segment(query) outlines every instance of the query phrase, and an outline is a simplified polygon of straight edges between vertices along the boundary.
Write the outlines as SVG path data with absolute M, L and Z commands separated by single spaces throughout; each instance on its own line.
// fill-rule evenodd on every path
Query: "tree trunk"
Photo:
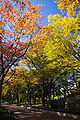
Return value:
M 49 91 L 49 108 L 51 108 L 51 93 L 52 83 L 52 79 L 50 80 Z
M 45 89 L 44 86 L 45 88 L 44 81 L 44 77 L 42 80 L 42 105 L 45 106 Z
M 19 104 L 20 103 L 19 98 L 19 93 L 17 93 L 17 104 Z
M 1 98 L 2 90 L 2 86 L 0 84 L 0 106 L 1 104 L 1 100 L 2 96 Z
M 54 96 L 55 89 L 54 91 L 55 86 L 53 82 L 53 101 L 54 99 L 55 94 Z
M 2 90 L 3 80 L 5 79 L 1 79 L 0 82 L 0 106 L 1 104 L 2 94 Z
M 65 108 L 66 96 L 66 89 L 64 87 L 64 108 Z
M 29 91 L 29 103 L 31 107 L 31 91 Z
M 42 105 L 45 106 L 45 95 L 44 88 L 43 86 L 42 95 Z
M 28 88 L 28 96 L 29 104 L 31 107 L 31 89 L 30 80 L 27 86 Z
M 35 105 L 36 103 L 36 96 L 34 94 L 33 101 Z
M 42 100 L 42 106 L 45 106 L 45 100 L 44 95 L 43 93 Z
M 58 94 L 58 108 L 59 110 L 61 106 L 60 99 L 60 87 L 59 85 Z

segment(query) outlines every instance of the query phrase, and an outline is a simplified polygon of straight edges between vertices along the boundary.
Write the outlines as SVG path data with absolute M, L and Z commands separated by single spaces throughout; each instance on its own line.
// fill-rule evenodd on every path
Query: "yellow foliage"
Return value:
M 80 12 L 80 0 L 55 0 L 56 3 L 57 1 L 58 7 L 61 11 L 62 12 L 66 12 L 67 10 L 67 15 L 70 16 L 75 16 L 77 15 L 75 14 Z
M 7 92 L 9 88 L 6 84 L 6 87 L 5 85 L 2 91 L 2 94 L 5 95 L 6 95 Z

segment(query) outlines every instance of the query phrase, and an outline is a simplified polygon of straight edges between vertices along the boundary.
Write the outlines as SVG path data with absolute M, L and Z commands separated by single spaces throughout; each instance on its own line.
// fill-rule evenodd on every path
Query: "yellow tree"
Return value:
M 38 22 L 42 16 L 39 14 L 39 10 L 41 7 L 41 5 L 40 4 L 35 6 L 31 4 L 29 0 L 2 0 L 4 1 L 0 1 L 0 100 L 1 98 L 2 87 L 5 77 L 9 71 L 10 70 L 12 69 L 15 64 L 16 66 L 16 62 L 25 55 L 27 51 L 30 46 L 32 37 L 39 31 L 41 27 L 39 23 L 38 25 Z
M 55 0 L 56 3 L 57 1 L 58 7 L 61 11 L 62 12 L 66 12 L 67 10 L 67 15 L 70 16 L 74 16 L 78 13 L 80 12 L 80 0 Z
M 80 43 L 80 38 L 79 34 L 80 30 L 79 25 L 80 25 L 79 23 L 80 19 L 79 15 L 80 15 L 79 13 L 78 16 L 76 18 L 70 17 L 72 18 L 68 17 L 69 18 L 65 17 L 63 18 L 59 15 L 52 15 L 54 16 L 50 15 L 49 18 L 49 19 L 51 23 L 47 25 L 49 26 L 44 27 L 45 33 L 46 36 L 47 34 L 47 43 L 44 50 L 45 50 L 45 54 L 47 55 L 47 59 L 50 60 L 54 61 L 48 64 L 48 68 L 52 68 L 51 67 L 54 69 L 57 68 L 58 72 L 58 74 L 59 76 L 63 75 L 65 79 L 65 77 L 66 75 L 62 73 L 72 73 L 70 74 L 77 72 L 79 73 L 80 67 L 80 47 L 79 49 Z M 65 80 L 64 83 L 66 82 Z M 60 75 L 59 74 L 60 72 Z M 77 79 L 76 80 L 77 82 Z
M 27 64 L 31 70 L 32 72 L 33 70 L 34 75 L 38 78 L 38 82 L 42 89 L 42 101 L 43 107 L 45 105 L 45 101 L 46 91 L 45 93 L 46 89 L 45 84 L 48 78 L 49 73 L 47 76 L 47 71 L 48 71 L 46 66 L 48 62 L 46 58 L 46 55 L 44 53 L 44 47 L 46 43 L 46 39 L 45 41 L 46 36 L 43 35 L 43 27 L 41 33 L 42 34 L 38 34 L 35 39 L 32 39 L 32 48 L 29 52 L 28 50 L 27 56 L 26 54 L 24 58 L 25 59 L 24 64 Z
M 80 14 L 77 14 L 79 15 L 75 18 L 71 17 L 72 18 L 68 17 L 69 18 L 65 17 L 63 18 L 59 15 L 53 15 L 53 16 L 51 15 L 48 17 L 50 22 L 52 22 L 50 25 L 49 23 L 47 28 L 45 26 L 45 30 L 46 29 L 49 29 L 49 33 L 48 33 L 51 39 L 52 38 L 54 40 L 53 43 L 55 46 L 55 43 L 58 43 L 60 49 L 60 45 L 62 47 L 61 49 L 67 56 L 67 54 L 71 56 L 72 56 L 79 61 L 80 61 L 79 45 L 80 43 L 79 44 L 80 34 L 79 36 L 80 30 L 80 26 L 79 28 L 80 24 L 79 22 L 80 20 Z M 61 52 L 58 54 L 62 54 Z M 55 33 L 55 37 L 54 35 Z
M 26 102 L 26 97 L 29 102 L 31 106 L 31 95 L 33 92 L 32 91 L 32 87 L 34 87 L 34 84 L 37 83 L 37 78 L 30 74 L 33 73 L 27 69 L 22 67 L 23 66 L 21 66 L 17 68 L 16 71 L 9 81 L 6 81 L 3 87 L 3 93 L 2 91 L 3 95 L 3 96 L 8 97 L 7 94 L 9 92 L 11 96 L 11 98 L 12 98 L 10 102 L 13 101 L 11 102 L 15 102 L 16 99 L 18 104 L 19 102 L 20 104 L 20 99 L 22 102 Z M 6 77 L 6 79 L 9 78 L 10 78 L 11 71 Z M 26 92 L 27 90 L 27 94 Z

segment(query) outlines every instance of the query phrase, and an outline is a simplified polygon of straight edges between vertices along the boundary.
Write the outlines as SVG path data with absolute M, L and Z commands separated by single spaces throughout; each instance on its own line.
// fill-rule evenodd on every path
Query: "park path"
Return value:
M 18 120 L 80 120 L 80 119 L 73 118 L 67 117 L 63 117 L 56 114 L 45 112 L 41 112 L 43 111 L 36 110 L 29 108 L 24 108 L 23 106 L 9 105 L 4 105 L 6 104 L 2 105 L 3 106 L 7 109 L 11 111 Z

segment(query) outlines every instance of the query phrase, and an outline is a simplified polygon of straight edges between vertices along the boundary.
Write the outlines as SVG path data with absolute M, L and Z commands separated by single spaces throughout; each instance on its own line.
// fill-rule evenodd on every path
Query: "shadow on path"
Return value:
M 1 105 L 3 106 L 7 109 L 8 109 L 15 115 L 18 120 L 78 120 L 80 119 L 76 119 L 68 117 L 64 117 L 54 114 L 52 114 L 47 112 L 43 112 L 36 110 L 29 109 L 21 107 L 22 106 L 8 105 Z

